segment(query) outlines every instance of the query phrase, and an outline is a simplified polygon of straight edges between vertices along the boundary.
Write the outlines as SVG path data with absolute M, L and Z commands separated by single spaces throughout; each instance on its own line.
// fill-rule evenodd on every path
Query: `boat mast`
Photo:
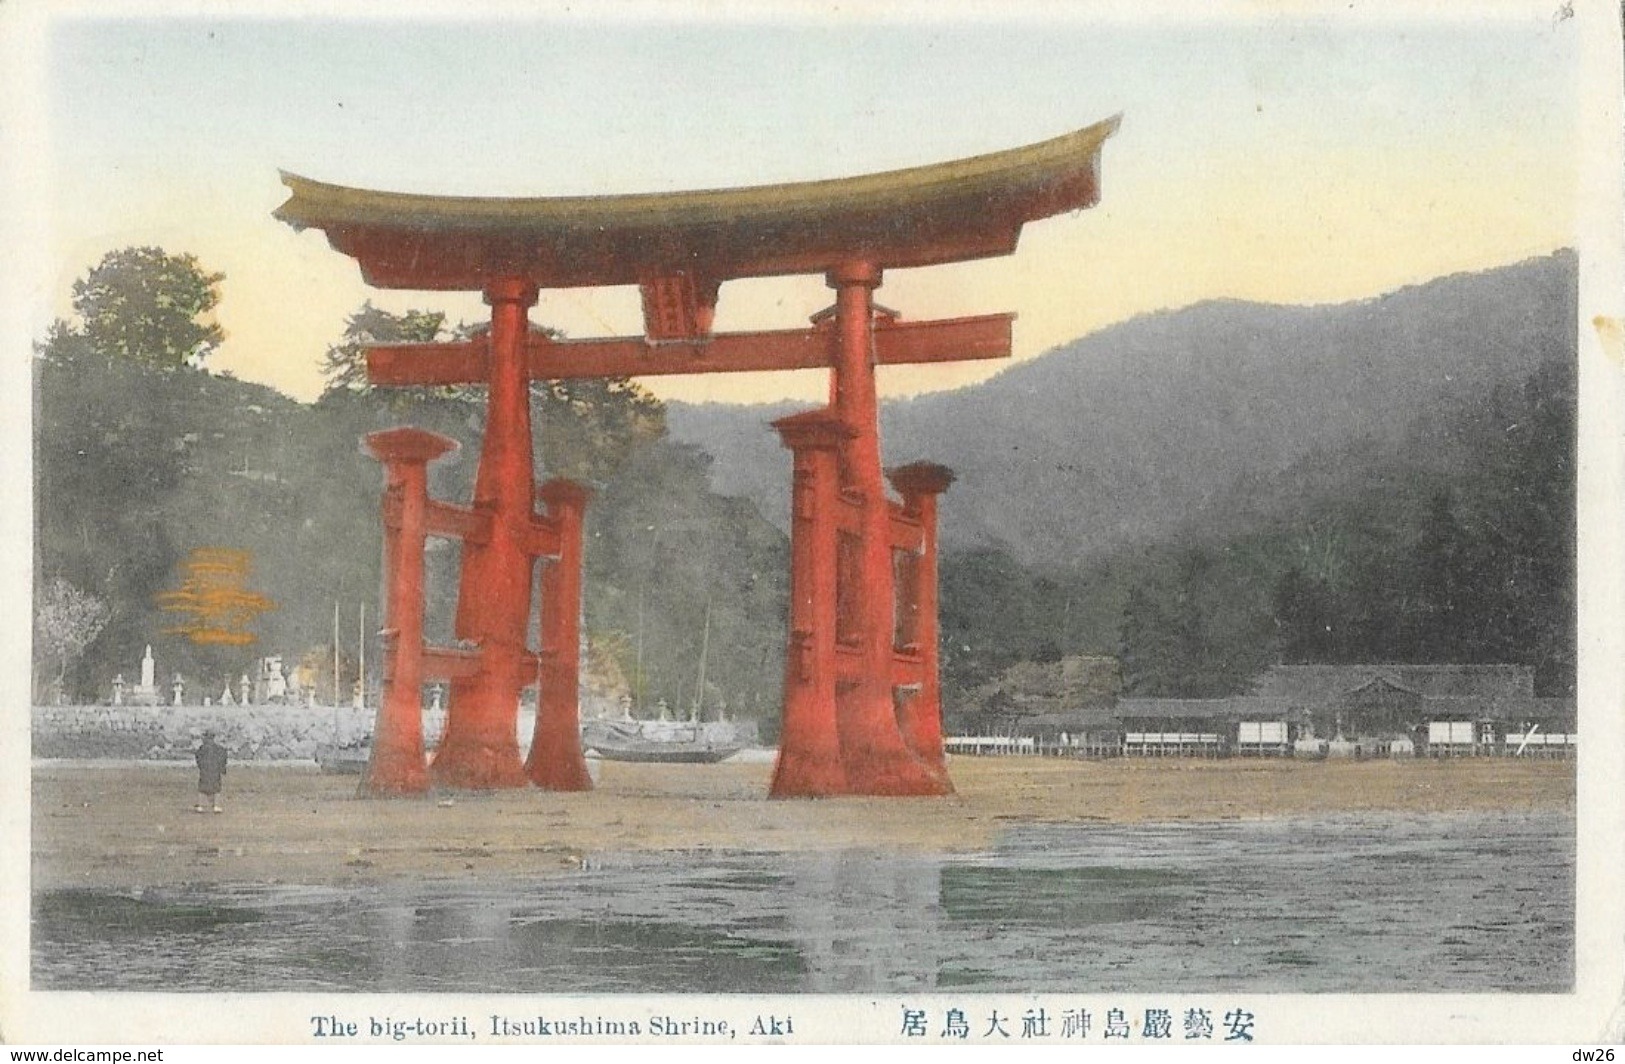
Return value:
M 365 618 L 366 614 L 365 601 L 359 606 L 358 629 L 358 707 L 364 710 L 366 702 L 366 654 L 365 650 L 367 639 Z
M 640 583 L 638 603 L 637 626 L 636 659 L 634 680 L 635 714 L 640 720 L 642 713 L 642 699 L 644 684 L 643 669 L 645 592 L 644 588 Z
M 333 722 L 333 744 L 336 750 L 339 740 L 340 661 L 340 600 L 335 600 L 333 628 L 333 655 L 334 677 Z
M 693 715 L 692 720 L 698 725 L 702 715 L 703 703 L 705 689 L 705 680 L 709 627 L 709 621 L 711 606 L 708 599 L 706 606 L 702 636 L 702 643 Z

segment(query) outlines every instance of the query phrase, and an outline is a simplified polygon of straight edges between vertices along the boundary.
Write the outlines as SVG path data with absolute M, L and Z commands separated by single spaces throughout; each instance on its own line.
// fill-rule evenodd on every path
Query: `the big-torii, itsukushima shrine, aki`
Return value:
M 831 368 L 830 405 L 774 423 L 793 455 L 790 607 L 780 751 L 770 791 L 775 796 L 947 794 L 937 676 L 936 503 L 953 476 L 943 467 L 921 462 L 890 472 L 901 501 L 888 498 L 879 439 L 875 365 L 1008 357 L 1012 314 L 909 323 L 874 303 L 884 272 L 1013 253 L 1023 224 L 1097 203 L 1101 144 L 1116 130 L 1116 118 L 1048 141 L 958 161 L 845 179 L 671 194 L 516 199 L 425 196 L 344 188 L 283 174 L 292 194 L 275 215 L 296 228 L 321 228 L 335 249 L 356 259 L 367 283 L 389 289 L 480 291 L 491 308 L 490 331 L 466 342 L 375 346 L 368 353 L 368 377 L 378 385 L 488 384 L 488 415 L 471 507 L 428 499 L 425 468 L 453 442 L 410 427 L 372 434 L 367 446 L 385 465 L 385 686 L 365 793 L 420 793 L 433 782 L 446 787 L 587 789 L 577 699 L 582 516 L 589 492 L 569 480 L 534 483 L 529 380 Z M 821 273 L 836 293 L 835 304 L 804 329 L 716 334 L 711 329 L 720 284 L 738 278 Z M 529 330 L 528 313 L 542 288 L 639 285 L 645 324 L 643 336 L 559 341 Z M 455 634 L 470 647 L 428 647 L 423 638 L 423 545 L 428 534 L 463 540 Z M 451 683 L 446 727 L 438 753 L 425 768 L 420 685 L 435 677 Z M 527 760 L 521 762 L 516 733 L 520 692 L 532 681 L 539 685 L 536 726 Z M 542 560 L 539 648 L 526 647 L 534 566 Z

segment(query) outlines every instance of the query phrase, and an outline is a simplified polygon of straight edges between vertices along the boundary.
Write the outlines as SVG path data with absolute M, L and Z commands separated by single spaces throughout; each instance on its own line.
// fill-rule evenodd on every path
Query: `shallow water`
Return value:
M 1362 815 L 1310 820 L 1142 825 L 1069 824 L 1013 827 L 993 852 L 973 855 L 710 853 L 612 855 L 569 875 L 504 882 L 429 881 L 337 888 L 242 885 L 115 894 L 55 890 L 34 898 L 34 988 L 192 991 L 571 992 L 896 992 L 940 987 L 988 991 L 1248 990 L 1258 992 L 1563 992 L 1572 986 L 1574 943 L 1574 818 L 1548 814 Z

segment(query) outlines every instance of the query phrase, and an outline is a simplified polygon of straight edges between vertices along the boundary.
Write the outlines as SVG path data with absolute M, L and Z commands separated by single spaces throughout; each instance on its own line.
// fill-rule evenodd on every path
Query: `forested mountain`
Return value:
M 1573 253 L 1564 252 L 1496 270 L 1448 277 L 1361 302 L 1333 306 L 1293 307 L 1221 301 L 1139 317 L 1064 345 L 974 387 L 885 404 L 882 440 L 888 463 L 928 458 L 954 468 L 958 479 L 943 501 L 944 540 L 952 548 L 993 547 L 1036 565 L 1077 564 L 1132 545 L 1163 540 L 1197 518 L 1238 529 L 1316 489 L 1315 461 L 1334 471 L 1326 490 L 1343 492 L 1343 451 L 1358 465 L 1384 457 L 1385 449 L 1454 409 L 1487 402 L 1498 386 L 1515 385 L 1546 362 L 1573 360 L 1576 270 Z M 766 423 L 789 408 L 671 404 L 666 413 L 671 434 L 714 455 L 716 490 L 749 497 L 776 522 L 787 516 L 787 456 Z M 1471 457 L 1445 434 L 1404 460 L 1458 472 Z M 1224 516 L 1243 501 L 1256 509 L 1241 523 Z
M 1516 663 L 1534 666 L 1540 694 L 1573 694 L 1575 656 L 1575 380 L 1572 362 L 1553 362 L 1476 403 L 1454 407 L 1368 448 L 1315 453 L 1269 481 L 1245 481 L 1160 538 L 1071 565 L 1025 566 L 1005 550 L 982 548 L 947 554 L 942 567 L 945 678 L 952 692 L 969 690 L 1012 663 L 1082 652 L 1119 656 L 1129 691 L 1150 695 L 1209 697 L 1239 692 L 1267 664 L 1321 662 Z M 1441 471 L 1437 445 L 1442 435 L 1461 451 L 1452 469 Z

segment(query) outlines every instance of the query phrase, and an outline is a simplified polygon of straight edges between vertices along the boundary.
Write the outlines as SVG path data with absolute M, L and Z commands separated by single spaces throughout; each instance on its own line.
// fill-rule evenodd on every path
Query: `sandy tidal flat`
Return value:
M 947 854 L 982 851 L 1013 824 L 1224 821 L 1372 812 L 1573 811 L 1575 794 L 1574 762 L 1483 759 L 1348 762 L 1147 760 L 1084 761 L 1006 758 L 958 758 L 950 766 L 957 794 L 943 799 L 847 799 L 775 801 L 766 798 L 771 764 L 653 765 L 604 762 L 597 790 L 569 795 L 528 790 L 385 801 L 356 799 L 356 777 L 322 775 L 311 765 L 233 765 L 228 773 L 221 815 L 193 813 L 195 771 L 187 765 L 41 761 L 33 768 L 33 884 L 35 891 L 74 887 L 111 889 L 230 882 L 337 884 L 412 878 L 499 878 L 578 868 L 596 854 L 659 851 L 801 852 L 827 850 L 886 849 Z

